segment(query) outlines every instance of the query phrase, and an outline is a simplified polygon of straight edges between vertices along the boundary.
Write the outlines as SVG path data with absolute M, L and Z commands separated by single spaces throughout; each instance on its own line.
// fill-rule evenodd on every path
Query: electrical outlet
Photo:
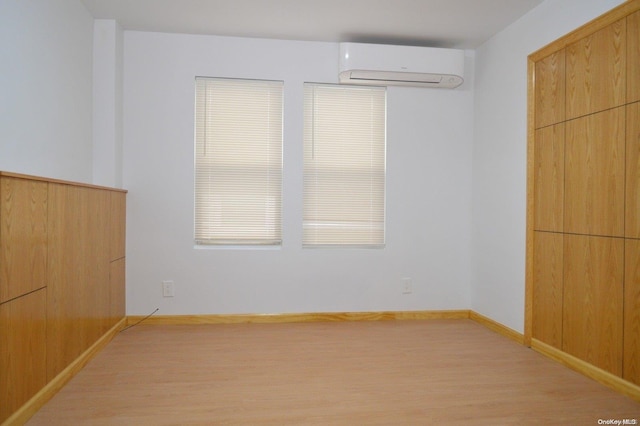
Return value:
M 402 278 L 402 293 L 404 294 L 408 294 L 412 293 L 413 288 L 412 285 L 412 279 L 408 277 L 404 277 L 406 278 Z
M 163 297 L 174 297 L 175 295 L 174 281 L 163 281 L 162 284 Z

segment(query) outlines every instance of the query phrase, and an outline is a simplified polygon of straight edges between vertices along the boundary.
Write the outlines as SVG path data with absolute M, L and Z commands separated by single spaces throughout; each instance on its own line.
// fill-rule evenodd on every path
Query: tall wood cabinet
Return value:
M 529 131 L 527 293 L 526 337 L 553 347 L 634 384 L 640 385 L 640 0 L 633 0 L 626 3 L 529 56 Z
M 125 191 L 0 172 L 0 424 L 4 421 L 114 326 L 125 316 L 124 282 L 125 248 Z

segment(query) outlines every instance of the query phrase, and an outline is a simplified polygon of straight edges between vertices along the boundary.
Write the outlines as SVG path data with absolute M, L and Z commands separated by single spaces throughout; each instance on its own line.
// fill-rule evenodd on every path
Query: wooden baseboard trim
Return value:
M 470 311 L 469 318 L 490 329 L 495 332 L 515 341 L 520 344 L 524 344 L 524 335 L 494 320 L 490 318 L 478 313 L 474 311 Z
M 307 313 L 261 314 L 218 314 L 196 315 L 154 315 L 149 317 L 141 316 L 129 316 L 126 324 L 130 326 L 142 322 L 149 325 L 227 324 L 252 323 L 275 323 L 363 321 L 414 320 L 445 319 L 471 319 L 496 332 L 519 343 L 524 345 L 524 336 L 520 333 L 499 323 L 492 319 L 471 310 L 435 310 L 433 311 L 392 311 L 370 312 L 329 312 Z
M 126 317 L 123 318 L 100 338 L 91 346 L 48 383 L 28 401 L 8 418 L 3 422 L 1 426 L 16 426 L 25 424 L 28 420 L 87 364 L 101 350 L 105 347 L 126 324 Z
M 126 325 L 133 325 L 140 322 L 151 325 L 227 324 L 254 323 L 328 322 L 357 321 L 421 320 L 438 319 L 471 319 L 494 331 L 519 343 L 524 344 L 524 336 L 516 331 L 474 311 L 468 310 L 436 310 L 432 311 L 392 311 L 370 312 L 330 312 L 308 313 L 260 314 L 218 314 L 196 315 L 154 315 L 150 317 L 140 316 L 128 316 Z
M 223 314 L 201 315 L 160 315 L 147 318 L 143 316 L 128 316 L 127 325 L 132 325 L 144 319 L 143 324 L 170 325 L 201 324 L 227 324 L 250 323 L 279 323 L 302 322 L 329 322 L 352 321 L 372 321 L 405 320 L 444 319 L 469 319 L 469 310 L 439 310 L 437 311 L 395 311 L 373 312 L 341 312 L 307 313 L 263 314 Z
M 531 344 L 531 348 L 540 353 L 606 386 L 639 402 L 640 402 L 640 387 L 613 374 L 606 371 L 545 343 L 533 338 Z

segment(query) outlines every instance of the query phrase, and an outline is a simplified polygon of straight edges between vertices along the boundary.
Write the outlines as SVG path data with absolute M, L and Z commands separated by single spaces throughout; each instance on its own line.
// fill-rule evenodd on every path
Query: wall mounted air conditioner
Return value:
M 464 50 L 425 47 L 382 45 L 359 43 L 340 43 L 340 60 L 339 81 L 343 84 L 377 85 L 390 86 L 410 86 L 444 88 L 454 88 L 462 84 L 464 72 Z

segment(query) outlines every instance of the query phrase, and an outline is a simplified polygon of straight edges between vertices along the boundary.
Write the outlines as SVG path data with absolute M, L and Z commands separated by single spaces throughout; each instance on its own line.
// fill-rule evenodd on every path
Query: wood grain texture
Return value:
M 109 324 L 113 325 L 125 318 L 126 312 L 126 293 L 125 289 L 126 261 L 125 257 L 110 262 L 110 281 L 109 285 L 110 295 L 109 299 L 110 319 Z
M 629 238 L 640 238 L 640 103 L 635 103 L 627 106 L 626 133 L 626 187 L 625 210 L 625 236 Z
M 566 122 L 564 231 L 571 233 L 612 236 L 624 236 L 625 134 L 625 108 L 621 107 Z
M 6 419 L 22 424 L 22 408 L 11 414 L 36 393 L 50 380 L 74 362 L 115 324 L 124 320 L 125 311 L 124 288 L 125 266 L 124 249 L 125 191 L 59 181 L 51 181 L 43 178 L 0 172 L 0 313 L 0 422 Z M 120 257 L 114 262 L 109 261 L 113 253 Z
M 533 339 L 531 348 L 540 353 L 610 388 L 639 402 L 640 402 L 640 387 L 630 382 L 597 367 L 580 359 L 538 340 Z
M 640 101 L 640 11 L 639 11 L 632 14 L 627 17 L 627 101 L 628 103 Z
M 1 426 L 22 426 L 58 392 L 100 352 L 124 327 L 126 321 L 123 317 L 121 320 L 102 336 L 90 347 L 36 393 L 31 399 L 12 414 Z
M 624 240 L 619 238 L 598 237 L 577 235 L 564 235 L 563 337 L 562 349 L 566 352 L 618 376 L 622 376 L 623 303 Z
M 640 386 L 640 240 L 635 240 L 627 239 L 625 242 L 625 270 L 624 293 L 624 356 L 623 378 Z
M 485 316 L 470 310 L 438 310 L 434 311 L 396 311 L 362 312 L 299 313 L 279 314 L 270 314 L 194 315 L 154 315 L 150 317 L 142 316 L 128 316 L 127 325 L 134 325 L 144 320 L 144 324 L 167 325 L 225 324 L 235 324 L 254 323 L 258 324 L 281 323 L 316 322 L 374 321 L 457 319 L 471 319 L 486 326 L 494 331 L 522 344 L 524 340 L 523 335 Z
M 404 425 L 471 424 L 484 425 L 597 424 L 598 418 L 637 418 L 639 404 L 470 320 L 434 320 L 430 321 L 373 321 L 266 324 L 184 325 L 141 325 L 122 332 L 80 373 L 29 421 L 27 425 L 121 424 L 150 425 L 163 424 L 310 425 Z
M 113 261 L 125 257 L 126 231 L 126 193 L 120 192 L 110 191 L 110 243 L 110 260 Z
M 369 321 L 419 320 L 434 319 L 467 319 L 470 315 L 470 310 L 442 310 L 438 311 L 392 311 L 370 312 L 327 312 L 305 313 L 257 314 L 223 314 L 201 315 L 153 315 L 145 320 L 145 316 L 127 316 L 127 324 L 132 325 L 144 319 L 144 324 L 167 325 L 227 324 L 260 323 L 322 322 Z
M 566 47 L 566 119 L 571 119 L 623 105 L 626 100 L 626 19 L 620 19 L 612 24 Z
M 530 331 L 532 345 L 542 345 L 586 365 L 592 370 L 603 372 L 598 366 L 614 364 L 610 370 L 619 376 L 618 348 L 622 343 L 619 327 L 620 296 L 617 284 L 612 294 L 602 289 L 621 277 L 619 261 L 621 239 L 617 239 L 610 251 L 615 260 L 607 263 L 597 247 L 578 247 L 566 241 L 593 235 L 640 238 L 640 163 L 637 106 L 623 105 L 638 101 L 640 70 L 640 0 L 629 0 L 528 56 L 527 256 L 525 299 L 525 342 Z M 554 192 L 542 189 L 556 182 L 555 170 L 548 171 L 538 166 L 541 157 L 550 156 L 538 147 L 541 132 L 534 130 L 539 124 L 546 132 L 562 108 L 550 102 L 542 101 L 552 90 L 553 70 L 559 68 L 554 63 L 564 51 L 565 60 L 565 133 L 563 226 L 559 231 L 566 233 L 563 252 L 563 319 L 546 322 L 550 315 L 537 313 L 534 300 L 553 296 L 536 296 L 536 283 L 541 280 L 549 282 L 544 274 L 555 274 L 556 252 L 536 246 L 534 231 L 540 223 L 553 222 L 553 210 L 542 208 L 540 204 L 554 204 L 543 198 Z M 564 337 L 570 337 L 560 347 L 572 351 L 576 357 L 538 339 L 547 332 L 555 336 L 560 325 Z M 609 343 L 616 348 L 611 355 L 594 348 L 605 347 Z M 541 270 L 538 260 L 544 256 Z M 553 300 L 544 301 L 557 307 Z M 624 303 L 630 303 L 625 292 Z M 619 378 L 620 382 L 633 385 Z
M 534 240 L 535 245 L 533 262 L 534 266 L 533 297 L 533 337 L 554 347 L 562 349 L 563 284 L 563 234 L 540 232 L 536 232 Z
M 46 289 L 41 289 L 0 305 L 0 423 L 4 422 L 12 413 L 25 403 L 41 389 L 46 383 L 46 365 L 45 361 L 46 353 Z
M 109 191 L 61 184 L 49 184 L 49 228 L 50 232 L 48 270 L 48 328 L 47 333 L 48 347 L 48 379 L 53 378 L 108 330 L 111 325 L 111 316 L 109 280 L 110 269 L 109 254 L 109 216 Z
M 524 344 L 524 335 L 488 317 L 478 313 L 474 311 L 470 311 L 469 315 L 469 319 L 470 319 L 501 335 L 514 341 L 520 344 Z
M 535 202 L 534 213 L 534 230 L 563 232 L 564 206 L 564 185 L 565 125 L 562 123 L 536 130 L 535 139 L 535 187 L 534 198 Z
M 0 303 L 46 286 L 47 232 L 47 183 L 18 178 L 1 176 L 0 181 Z
M 546 126 L 559 123 L 565 121 L 565 51 L 562 49 L 535 63 L 535 128 L 537 129 Z

